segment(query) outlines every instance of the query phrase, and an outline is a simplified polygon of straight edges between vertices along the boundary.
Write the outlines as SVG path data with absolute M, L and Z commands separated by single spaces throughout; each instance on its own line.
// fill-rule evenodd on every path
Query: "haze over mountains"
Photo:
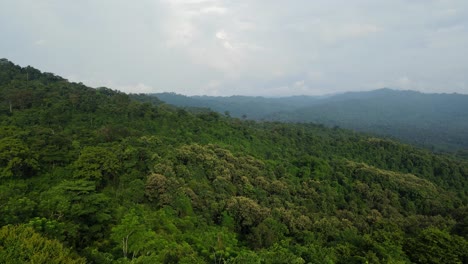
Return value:
M 261 120 L 292 122 L 312 122 L 332 127 L 336 126 L 395 138 L 411 143 L 441 151 L 462 151 L 468 149 L 468 95 L 458 94 L 427 94 L 419 92 L 395 90 L 386 88 L 367 92 L 352 92 L 328 96 L 315 97 L 311 96 L 299 96 L 279 98 L 252 97 L 240 96 L 225 97 L 195 96 L 189 97 L 172 93 L 161 93 L 153 95 L 170 104 L 182 107 L 205 107 L 221 113 L 227 112 L 234 117 Z

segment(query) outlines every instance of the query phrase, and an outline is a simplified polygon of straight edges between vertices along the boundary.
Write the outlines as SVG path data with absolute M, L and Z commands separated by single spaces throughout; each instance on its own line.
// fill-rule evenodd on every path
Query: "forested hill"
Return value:
M 0 60 L 0 263 L 410 263 L 467 263 L 468 254 L 468 195 L 468 160 L 436 154 L 392 141 L 368 136 L 341 129 L 309 124 L 290 124 L 244 121 L 213 112 L 202 111 L 196 114 L 167 105 L 143 95 L 129 95 L 106 88 L 93 89 L 29 67 L 21 68 L 6 60 Z M 131 98 L 147 101 L 143 104 Z
M 468 95 L 454 94 L 428 94 L 412 91 L 399 91 L 387 89 L 382 89 L 370 92 L 349 93 L 332 97 L 320 104 L 313 105 L 289 112 L 274 114 L 269 118 L 278 120 L 298 122 L 314 122 L 333 126 L 337 125 L 341 127 L 362 131 L 375 133 L 380 135 L 391 136 L 407 142 L 446 151 L 468 150 Z
M 330 127 L 336 126 L 379 135 L 392 137 L 410 143 L 440 151 L 460 152 L 460 154 L 467 156 L 468 144 L 468 95 L 456 94 L 428 94 L 412 91 L 400 91 L 388 89 L 380 89 L 375 91 L 365 92 L 353 92 L 324 97 L 296 97 L 274 98 L 250 97 L 189 97 L 173 94 L 156 94 L 159 98 L 168 103 L 182 107 L 186 106 L 207 107 L 222 113 L 229 111 L 233 117 L 245 116 L 250 119 L 261 120 L 269 120 L 289 122 L 312 122 L 326 125 Z

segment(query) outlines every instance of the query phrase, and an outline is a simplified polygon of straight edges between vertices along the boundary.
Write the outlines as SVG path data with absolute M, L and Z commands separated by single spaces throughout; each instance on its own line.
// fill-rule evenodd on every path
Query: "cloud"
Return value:
M 52 1 L 0 0 L 0 27 L 2 56 L 22 65 L 29 65 L 64 76 L 75 76 L 77 80 L 93 86 L 109 86 L 127 91 L 171 91 L 189 94 L 207 93 L 225 95 L 239 94 L 276 95 L 333 93 L 341 91 L 379 88 L 383 86 L 405 87 L 430 91 L 466 92 L 468 80 L 468 2 L 456 0 L 403 1 L 365 0 L 351 1 L 329 0 L 266 1 L 190 0 L 143 0 L 132 3 L 122 0 L 82 1 Z
M 46 40 L 42 39 L 37 39 L 39 40 L 34 41 L 34 45 L 38 46 L 42 46 L 46 44 Z
M 226 49 L 231 50 L 235 49 L 229 41 L 228 37 L 225 31 L 224 30 L 220 30 L 222 31 L 218 31 L 215 35 L 217 39 L 218 38 Z
M 349 25 L 344 25 L 342 29 L 342 34 L 345 36 L 357 37 L 364 36 L 374 33 L 376 33 L 382 30 L 379 26 L 370 24 L 347 24 Z
M 226 14 L 227 10 L 226 8 L 218 6 L 209 6 L 201 9 L 200 12 L 202 14 L 211 14 L 222 15 Z
M 442 16 L 451 17 L 452 17 L 456 16 L 459 11 L 460 10 L 458 10 L 454 8 L 450 8 L 448 9 L 442 10 L 441 13 Z
M 398 88 L 411 89 L 412 86 L 414 86 L 414 84 L 407 76 L 399 78 L 396 82 L 396 84 Z
M 323 80 L 325 76 L 325 74 L 323 72 L 319 71 L 309 71 L 308 73 L 307 71 L 307 76 L 309 80 L 316 81 Z
M 115 87 L 122 91 L 130 93 L 137 91 L 139 92 L 137 93 L 152 93 L 156 92 L 154 88 L 146 84 L 142 83 L 138 83 L 134 85 L 130 85 Z

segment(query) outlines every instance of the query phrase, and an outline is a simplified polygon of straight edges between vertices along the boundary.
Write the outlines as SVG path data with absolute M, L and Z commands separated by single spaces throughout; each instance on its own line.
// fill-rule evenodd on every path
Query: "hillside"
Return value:
M 22 68 L 6 60 L 0 60 L 0 263 L 331 263 L 461 263 L 467 261 L 468 241 L 467 216 L 468 160 L 441 155 L 390 140 L 372 137 L 346 130 L 318 125 L 244 121 L 207 111 L 192 113 L 141 95 L 129 95 L 106 88 L 93 89 L 29 67 Z M 135 101 L 135 96 L 147 103 Z
M 353 92 L 324 97 L 296 97 L 274 98 L 250 97 L 188 97 L 172 94 L 156 94 L 157 97 L 166 102 L 181 107 L 206 107 L 221 113 L 227 111 L 235 117 L 245 116 L 255 120 L 267 120 L 289 122 L 312 122 L 332 127 L 336 126 L 393 138 L 409 143 L 439 151 L 458 152 L 462 155 L 467 155 L 468 145 L 468 95 L 454 94 L 427 94 L 411 91 L 399 91 L 388 89 L 382 89 L 368 92 Z

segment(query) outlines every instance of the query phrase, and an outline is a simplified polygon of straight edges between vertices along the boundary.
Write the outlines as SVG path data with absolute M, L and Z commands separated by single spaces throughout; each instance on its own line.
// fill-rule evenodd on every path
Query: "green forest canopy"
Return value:
M 106 88 L 91 89 L 80 83 L 72 83 L 51 73 L 43 73 L 31 67 L 22 68 L 4 59 L 0 64 L 0 263 L 173 263 L 466 263 L 468 257 L 467 200 L 468 161 L 459 157 L 441 155 L 386 139 L 382 139 L 336 128 L 332 129 L 318 125 L 244 121 L 208 111 L 193 113 L 138 95 L 145 103 L 134 100 L 129 95 Z

